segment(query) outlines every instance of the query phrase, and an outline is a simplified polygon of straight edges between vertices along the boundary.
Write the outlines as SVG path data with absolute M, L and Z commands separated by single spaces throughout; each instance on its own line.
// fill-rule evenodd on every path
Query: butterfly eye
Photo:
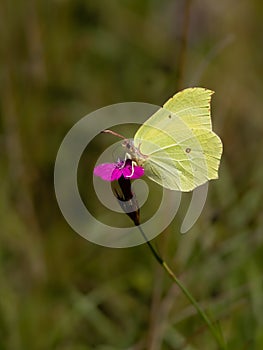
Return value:
M 171 115 L 169 115 L 168 118 L 171 119 Z

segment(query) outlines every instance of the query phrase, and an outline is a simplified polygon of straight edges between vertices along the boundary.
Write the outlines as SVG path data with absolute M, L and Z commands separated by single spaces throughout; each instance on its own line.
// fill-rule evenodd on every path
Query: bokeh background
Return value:
M 89 1 L 81 0 L 15 1 L 3 0 L 0 5 L 0 76 L 1 82 L 0 163 L 0 350 L 28 349 L 84 350 L 89 349 L 107 350 L 216 349 L 213 338 L 190 304 L 158 266 L 146 245 L 124 249 L 113 249 L 97 246 L 83 239 L 68 226 L 58 208 L 53 189 L 53 168 L 57 150 L 66 132 L 83 116 L 101 107 L 118 102 L 139 101 L 160 105 L 178 90 L 190 86 L 202 86 L 215 90 L 212 103 L 213 126 L 225 145 L 219 180 L 211 182 L 205 209 L 195 226 L 185 235 L 180 235 L 179 230 L 190 197 L 185 195 L 185 203 L 168 229 L 153 242 L 202 306 L 220 323 L 230 349 L 263 349 L 263 295 L 262 276 L 263 254 L 263 215 L 262 208 L 263 186 L 263 128 L 262 111 L 263 75 L 263 3 L 258 0 L 222 1 L 200 0 L 113 0 Z M 79 180 L 88 205 L 98 208 L 94 198 L 88 196 L 92 169 L 105 141 L 101 139 L 91 147 L 80 172 Z

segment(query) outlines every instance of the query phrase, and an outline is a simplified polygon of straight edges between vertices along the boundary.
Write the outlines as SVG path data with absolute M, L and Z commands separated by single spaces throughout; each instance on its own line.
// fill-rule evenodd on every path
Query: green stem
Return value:
M 144 232 L 141 227 L 142 226 L 137 226 L 154 256 L 155 258 L 168 274 L 173 281 L 174 282 L 175 282 L 184 294 L 192 304 L 193 305 L 200 316 L 207 325 L 209 328 L 211 333 L 216 341 L 218 345 L 220 350 L 226 350 L 226 345 L 221 333 L 219 333 L 207 315 L 201 308 L 198 303 L 191 294 L 188 290 L 176 276 L 169 266 L 167 264 L 158 253 L 151 243 L 148 241 L 146 236 Z

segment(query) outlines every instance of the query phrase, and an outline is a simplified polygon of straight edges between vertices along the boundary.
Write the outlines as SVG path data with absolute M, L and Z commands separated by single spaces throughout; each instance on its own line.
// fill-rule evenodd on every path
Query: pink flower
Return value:
M 116 163 L 104 163 L 99 165 L 94 168 L 94 175 L 97 176 L 101 177 L 103 180 L 108 181 L 113 181 L 117 180 L 122 176 L 126 179 L 136 179 L 142 177 L 144 174 L 144 168 L 137 165 L 129 159 L 125 160 L 127 161 L 119 161 Z

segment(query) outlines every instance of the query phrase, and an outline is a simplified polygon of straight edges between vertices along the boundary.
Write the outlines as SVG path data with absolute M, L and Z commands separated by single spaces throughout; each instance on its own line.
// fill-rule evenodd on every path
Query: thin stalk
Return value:
M 152 244 L 151 243 L 147 238 L 144 232 L 141 227 L 142 226 L 137 226 L 140 232 L 146 241 L 147 245 L 148 245 L 153 255 L 158 262 L 163 268 L 170 277 L 177 285 L 188 299 L 195 308 L 198 313 L 203 320 L 207 325 L 211 333 L 216 341 L 218 345 L 220 350 L 227 350 L 226 345 L 221 333 L 219 333 L 207 315 L 201 308 L 198 303 L 192 295 L 188 290 L 176 276 L 172 270 L 159 254 Z

